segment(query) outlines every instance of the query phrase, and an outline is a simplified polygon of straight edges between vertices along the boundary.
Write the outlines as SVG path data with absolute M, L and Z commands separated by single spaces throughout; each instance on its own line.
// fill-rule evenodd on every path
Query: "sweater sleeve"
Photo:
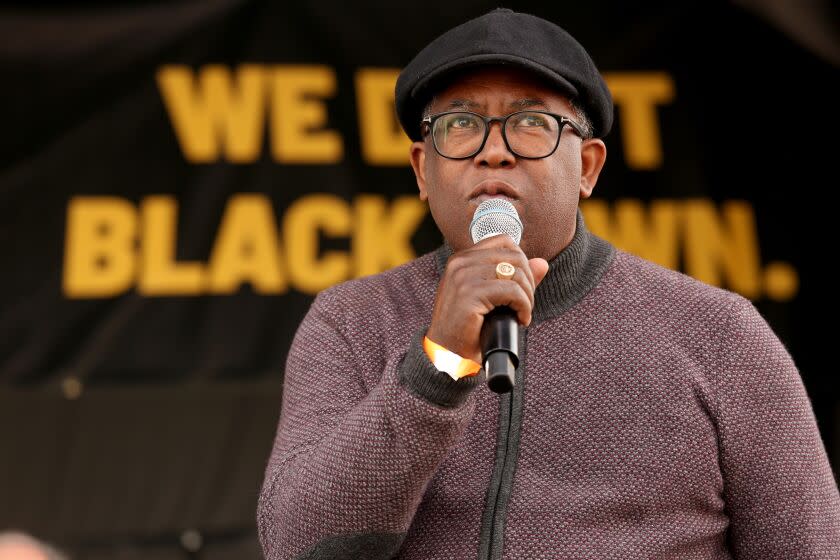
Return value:
M 714 373 L 718 406 L 717 418 L 726 509 L 730 519 L 729 546 L 737 559 L 840 559 L 840 497 L 817 425 L 810 401 L 794 361 L 782 343 L 750 300 L 737 294 L 730 310 L 729 326 L 723 330 L 718 363 L 722 368 Z
M 450 449 L 456 444 L 474 410 L 474 398 L 469 398 L 481 375 L 455 381 L 436 370 L 422 350 L 421 337 L 425 329 L 414 334 L 404 352 L 386 363 L 378 383 L 365 391 L 362 375 L 351 346 L 319 295 L 297 330 L 287 360 L 279 424 L 258 503 L 257 522 L 260 541 L 266 560 L 332 558 L 391 558 L 401 545 L 427 485 Z M 362 338 L 371 333 L 355 333 Z

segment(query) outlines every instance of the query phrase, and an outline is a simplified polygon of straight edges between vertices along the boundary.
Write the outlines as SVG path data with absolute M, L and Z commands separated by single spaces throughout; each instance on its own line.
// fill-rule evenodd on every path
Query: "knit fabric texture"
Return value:
M 840 497 L 801 377 L 788 351 L 752 303 L 738 294 L 706 284 L 623 251 L 588 232 L 579 212 L 574 241 L 550 263 L 548 276 L 538 288 L 533 323 L 520 331 L 520 360 L 514 392 L 501 396 L 487 390 L 485 373 L 455 381 L 433 368 L 422 348 L 422 337 L 429 325 L 436 289 L 450 249 L 446 246 L 384 273 L 339 284 L 318 294 L 299 327 L 288 356 L 280 419 L 259 499 L 257 517 L 260 540 L 267 560 L 314 558 L 483 559 L 535 560 L 565 558 L 840 559 Z

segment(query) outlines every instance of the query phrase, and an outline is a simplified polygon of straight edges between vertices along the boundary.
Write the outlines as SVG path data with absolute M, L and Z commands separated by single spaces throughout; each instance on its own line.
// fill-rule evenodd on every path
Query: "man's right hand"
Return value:
M 547 260 L 540 258 L 528 259 L 519 246 L 507 235 L 502 234 L 485 239 L 466 249 L 455 253 L 449 259 L 438 287 L 430 327 L 425 335 L 432 341 L 461 356 L 482 363 L 479 338 L 485 315 L 497 306 L 508 306 L 516 313 L 518 322 L 524 326 L 530 325 L 534 303 L 534 291 L 549 270 Z M 515 276 L 509 281 L 496 278 L 496 265 L 501 262 L 508 262 L 516 268 Z

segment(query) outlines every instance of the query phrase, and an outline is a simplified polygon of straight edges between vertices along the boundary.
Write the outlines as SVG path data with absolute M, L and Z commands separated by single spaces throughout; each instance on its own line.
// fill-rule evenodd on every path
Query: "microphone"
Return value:
M 487 374 L 487 383 L 490 390 L 499 394 L 510 392 L 513 388 L 515 377 L 515 370 L 519 363 L 518 352 L 518 336 L 519 326 L 514 312 L 509 306 L 500 306 L 495 308 L 486 315 L 480 333 L 480 342 L 484 367 Z M 495 235 L 508 234 L 518 246 L 521 239 L 523 226 L 515 208 L 508 200 L 501 198 L 492 198 L 484 201 L 477 207 L 470 225 L 470 232 L 474 243 Z

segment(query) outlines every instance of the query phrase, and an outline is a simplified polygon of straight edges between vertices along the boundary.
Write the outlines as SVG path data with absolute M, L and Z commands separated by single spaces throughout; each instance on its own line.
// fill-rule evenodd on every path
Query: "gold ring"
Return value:
M 513 278 L 515 274 L 515 268 L 512 264 L 505 262 L 499 262 L 496 267 L 496 275 L 498 279 L 506 279 L 508 280 Z

